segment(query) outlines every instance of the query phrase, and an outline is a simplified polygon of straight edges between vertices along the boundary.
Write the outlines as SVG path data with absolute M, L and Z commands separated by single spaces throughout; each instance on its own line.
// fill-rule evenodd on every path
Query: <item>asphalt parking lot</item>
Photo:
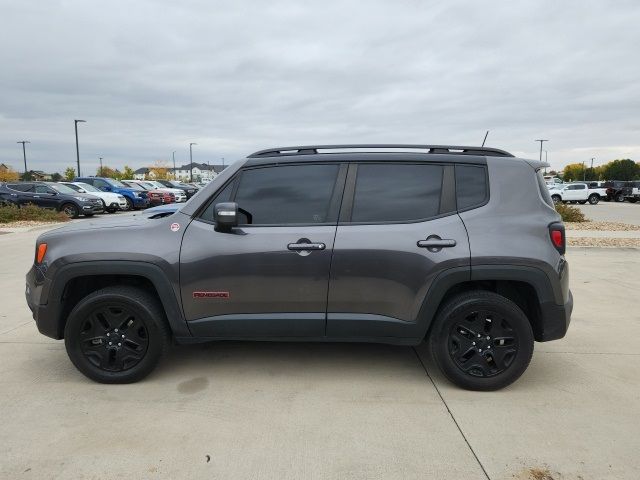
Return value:
M 640 249 L 571 248 L 566 255 L 571 265 L 575 308 L 568 336 L 560 341 L 537 345 L 531 365 L 520 380 L 503 391 L 486 393 L 462 391 L 450 385 L 429 362 L 423 348 L 338 344 L 225 343 L 175 348 L 148 379 L 138 384 L 109 386 L 92 383 L 75 370 L 67 358 L 63 344 L 39 335 L 25 302 L 23 278 L 33 258 L 33 247 L 38 231 L 1 235 L 2 268 L 0 272 L 0 442 L 0 478 L 170 478 L 363 479 L 367 478 L 502 479 L 640 479 L 640 355 L 636 342 L 640 335 L 640 314 L 636 295 L 640 288 Z M 607 204 L 583 208 L 606 211 Z M 640 205 L 625 205 L 639 211 Z

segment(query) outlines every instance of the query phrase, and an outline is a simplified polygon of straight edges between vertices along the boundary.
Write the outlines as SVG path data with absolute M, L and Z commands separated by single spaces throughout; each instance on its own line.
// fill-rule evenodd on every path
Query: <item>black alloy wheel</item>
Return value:
M 163 310 L 157 298 L 144 290 L 135 287 L 123 286 L 110 286 L 89 294 L 76 305 L 68 317 L 64 335 L 67 352 L 74 365 L 86 376 L 101 383 L 130 383 L 140 380 L 151 372 L 168 348 L 170 335 Z
M 428 340 L 432 357 L 445 376 L 455 384 L 463 388 L 473 390 L 496 390 L 511 384 L 524 373 L 532 357 L 534 340 L 532 328 L 528 318 L 514 302 L 493 292 L 477 290 L 459 294 L 451 298 L 440 310 L 433 323 Z

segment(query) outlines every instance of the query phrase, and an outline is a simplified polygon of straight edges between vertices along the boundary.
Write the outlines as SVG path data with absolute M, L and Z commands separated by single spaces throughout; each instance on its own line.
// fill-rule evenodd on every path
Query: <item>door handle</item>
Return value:
M 314 243 L 308 242 L 310 243 L 291 243 L 287 245 L 288 250 L 295 251 L 321 250 L 324 250 L 327 246 L 323 243 Z
M 427 248 L 431 252 L 439 252 L 443 248 L 449 248 L 454 247 L 458 244 L 455 240 L 451 239 L 442 239 L 436 235 L 431 235 L 425 240 L 421 240 L 417 242 L 417 246 L 421 248 Z

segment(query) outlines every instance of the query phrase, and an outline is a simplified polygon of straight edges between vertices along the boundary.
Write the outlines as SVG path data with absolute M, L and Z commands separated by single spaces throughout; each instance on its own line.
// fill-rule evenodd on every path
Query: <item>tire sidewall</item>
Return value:
M 71 203 L 66 203 L 61 206 L 60 210 L 66 215 L 70 218 L 77 218 L 79 215 L 79 209 L 75 204 Z M 68 215 L 65 211 L 66 207 L 70 207 L 74 210 L 72 215 Z
M 161 328 L 155 318 L 156 313 L 142 302 L 133 299 L 121 294 L 98 292 L 87 297 L 79 302 L 69 315 L 65 328 L 65 346 L 69 357 L 78 370 L 91 379 L 103 383 L 131 383 L 143 378 L 151 372 L 164 352 L 164 345 L 165 339 Z M 148 333 L 148 346 L 144 357 L 138 364 L 122 372 L 111 372 L 103 370 L 95 366 L 86 358 L 81 349 L 77 334 L 84 319 L 94 310 L 100 306 L 119 304 L 133 311 L 144 323 Z
M 522 375 L 528 366 L 533 352 L 534 341 L 533 332 L 529 321 L 522 311 L 512 302 L 494 293 L 491 297 L 480 296 L 476 297 L 468 296 L 462 299 L 448 303 L 440 312 L 435 321 L 429 338 L 430 348 L 435 361 L 445 376 L 456 385 L 469 390 L 483 390 L 487 391 L 500 389 L 512 383 Z M 475 310 L 482 310 L 493 311 L 506 317 L 518 340 L 518 351 L 511 365 L 504 371 L 492 377 L 475 377 L 464 372 L 456 365 L 449 353 L 449 332 L 457 316 L 465 311 L 471 312 Z

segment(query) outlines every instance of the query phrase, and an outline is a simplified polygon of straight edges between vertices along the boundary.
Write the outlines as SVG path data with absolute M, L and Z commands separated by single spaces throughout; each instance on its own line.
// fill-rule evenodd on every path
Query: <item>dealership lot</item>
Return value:
M 640 354 L 635 343 L 640 336 L 640 314 L 634 292 L 639 290 L 640 251 L 636 249 L 569 249 L 567 256 L 571 266 L 575 309 L 568 337 L 555 343 L 537 344 L 531 366 L 518 382 L 503 391 L 487 393 L 460 391 L 446 382 L 429 363 L 424 348 L 339 344 L 225 343 L 177 348 L 146 381 L 131 385 L 98 385 L 84 378 L 68 361 L 63 344 L 39 335 L 24 301 L 24 276 L 33 258 L 33 247 L 38 231 L 1 235 L 2 267 L 0 271 L 0 410 L 1 478 L 315 478 L 390 478 L 489 479 L 531 478 L 547 472 L 555 479 L 640 478 L 640 434 Z M 638 204 L 584 206 L 588 213 L 620 207 L 640 210 Z

